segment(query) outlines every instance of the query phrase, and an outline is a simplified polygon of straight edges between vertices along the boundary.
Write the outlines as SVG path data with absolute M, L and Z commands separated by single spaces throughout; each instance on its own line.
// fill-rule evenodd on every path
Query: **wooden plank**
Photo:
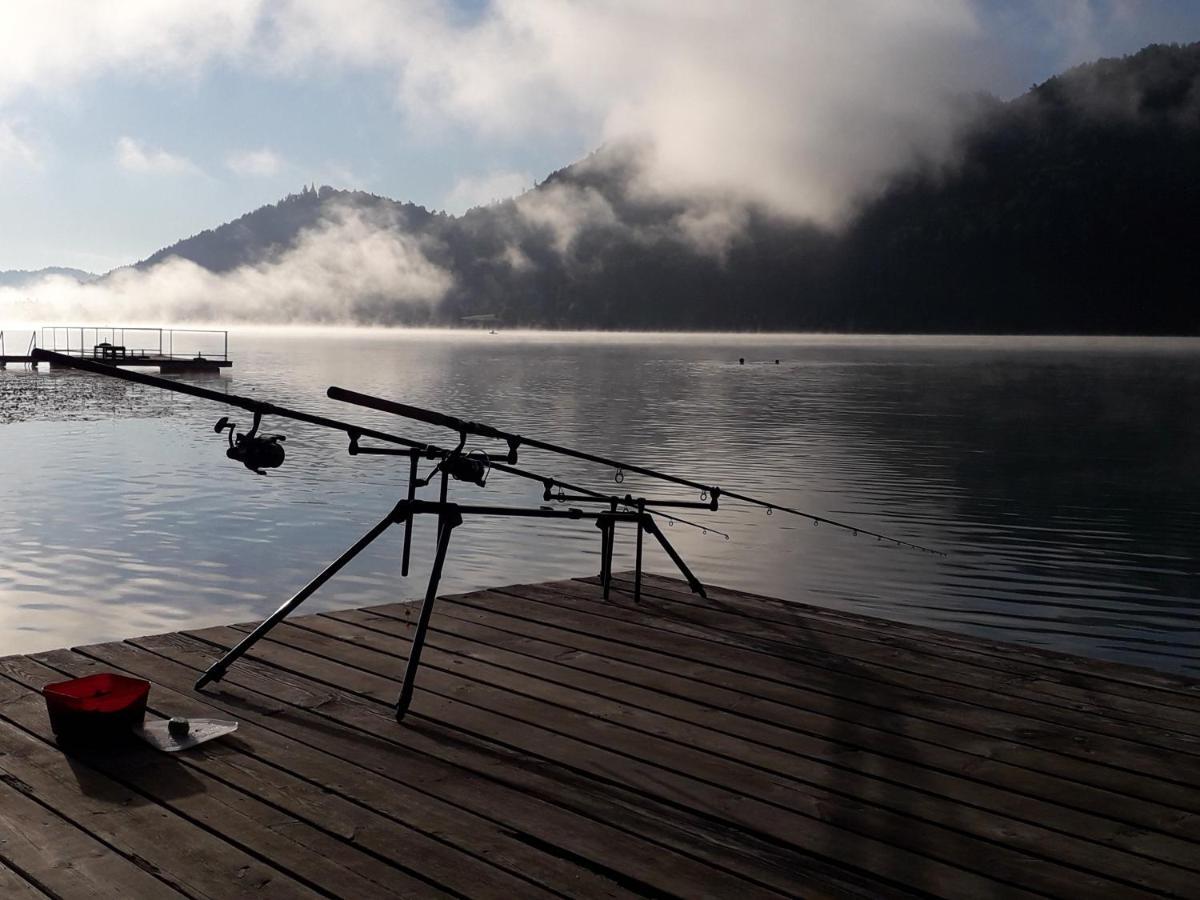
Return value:
M 841 853 L 841 844 L 849 840 L 890 854 L 919 853 L 926 868 L 940 862 L 938 880 L 995 889 L 994 877 L 1010 887 L 1050 886 L 1067 895 L 1083 885 L 1094 895 L 1133 896 L 1142 893 L 1131 884 L 1117 885 L 1103 877 L 1061 868 L 1051 861 L 979 841 L 936 824 L 805 785 L 765 777 L 751 767 L 716 757 L 682 743 L 667 744 L 660 738 L 626 731 L 616 724 L 479 682 L 473 683 L 430 667 L 422 672 L 425 692 L 418 707 L 422 714 L 495 738 L 499 735 L 548 760 L 568 758 L 599 771 L 619 771 L 623 781 L 676 803 L 684 803 L 791 844 L 816 821 L 823 825 L 823 837 L 813 849 L 829 855 Z M 292 625 L 281 625 L 254 649 L 257 657 L 332 685 L 344 685 L 387 704 L 395 694 L 398 681 L 373 673 L 387 670 L 387 656 L 344 643 L 341 654 L 358 658 L 360 669 L 288 645 L 309 643 Z M 208 628 L 194 634 L 231 647 L 241 632 Z M 948 867 L 966 859 L 975 871 Z M 447 693 L 440 696 L 431 693 L 439 683 Z
M 395 866 L 419 868 L 451 887 L 471 888 L 474 895 L 488 894 L 538 896 L 554 892 L 583 892 L 598 896 L 621 894 L 614 883 L 602 880 L 575 865 L 541 852 L 484 821 L 397 782 L 379 780 L 379 776 L 346 760 L 313 749 L 265 728 L 243 727 L 239 732 L 242 754 L 231 765 L 226 755 L 187 754 L 185 762 L 267 796 L 297 816 L 329 830 L 354 845 L 361 845 L 391 863 L 370 858 L 388 878 L 375 878 L 389 890 L 429 888 L 409 878 L 407 887 Z M 201 699 L 171 689 L 155 677 L 158 671 L 145 671 L 145 676 L 156 678 L 149 702 L 163 715 L 220 715 L 224 711 Z M 39 660 L 75 677 L 111 668 L 85 656 L 61 650 L 37 656 Z M 439 871 L 449 865 L 457 866 L 458 872 Z
M 44 892 L 0 860 L 0 896 L 14 900 L 45 900 L 49 895 Z
M 0 862 L 23 873 L 22 883 L 29 879 L 58 896 L 129 898 L 176 898 L 184 896 L 134 861 L 118 854 L 86 832 L 37 802 L 28 785 L 2 767 L 4 760 L 0 757 Z M 10 879 L 0 877 L 0 896 L 21 896 Z M 14 874 L 8 868 L 0 868 L 0 873 Z M 46 896 L 39 890 L 34 890 L 34 896 Z
M 729 872 L 794 893 L 856 894 L 860 881 L 877 886 L 862 895 L 878 896 L 878 881 L 813 860 L 804 860 L 721 824 L 716 824 L 673 809 L 658 809 L 647 798 L 550 766 L 540 765 L 503 746 L 485 745 L 467 735 L 431 726 L 397 728 L 387 709 L 248 659 L 237 663 L 207 698 L 212 704 L 298 740 L 313 742 L 382 776 L 407 780 L 443 799 L 532 837 L 536 844 L 582 859 L 655 892 L 688 886 L 695 895 L 760 896 L 765 892 Z M 184 690 L 213 659 L 213 647 L 179 634 L 137 638 L 137 646 L 111 644 L 93 648 L 101 660 Z M 123 649 L 146 651 L 135 659 Z M 160 661 L 152 667 L 145 655 Z
M 1029 748 L 921 719 L 905 719 L 877 707 L 745 675 L 700 662 L 597 635 L 596 631 L 573 630 L 548 623 L 534 603 L 525 609 L 520 598 L 477 592 L 440 600 L 436 620 L 455 618 L 507 631 L 519 636 L 535 635 L 565 648 L 558 656 L 574 659 L 585 653 L 595 655 L 606 670 L 626 662 L 637 667 L 634 678 L 645 679 L 648 672 L 693 684 L 699 693 L 744 717 L 918 761 L 940 757 L 948 770 L 1083 811 L 1093 811 L 1133 827 L 1132 834 L 1148 829 L 1200 840 L 1200 818 L 1077 781 L 1069 765 L 1061 778 L 1040 771 L 1063 769 L 1060 765 L 1046 766 L 1046 755 Z M 406 625 L 413 610 L 406 604 L 370 608 L 369 614 L 392 618 Z
M 362 851 L 344 844 L 326 832 L 258 798 L 277 796 L 266 770 L 256 771 L 258 789 L 240 790 L 189 765 L 188 757 L 165 754 L 137 741 L 113 754 L 87 754 L 85 758 L 98 770 L 184 816 L 206 830 L 258 857 L 318 891 L 333 895 L 346 890 L 363 897 L 392 897 L 398 890 L 411 896 L 426 893 L 444 896 L 434 884 L 398 875 L 383 886 L 360 872 L 355 866 L 369 861 Z M 15 723 L 35 733 L 46 727 L 39 695 L 31 692 L 22 703 L 8 703 L 3 713 Z M 20 677 L 28 688 L 62 678 L 61 673 L 50 670 L 29 658 L 9 662 L 4 671 L 9 677 Z M 237 770 L 237 751 L 229 747 L 233 739 L 225 739 L 225 745 L 206 751 L 211 758 L 226 758 L 225 773 Z
M 1121 663 L 1067 654 L 1045 648 L 981 638 L 861 614 L 846 610 L 837 610 L 739 591 L 731 588 L 706 585 L 706 590 L 713 599 L 744 603 L 769 614 L 785 613 L 794 608 L 802 610 L 804 615 L 842 624 L 852 623 L 869 630 L 885 625 L 890 632 L 909 636 L 920 643 L 938 643 L 965 651 L 1053 671 L 1060 678 L 1071 677 L 1077 685 L 1163 704 L 1182 702 L 1188 709 L 1200 694 L 1200 681 L 1194 678 Z M 685 583 L 666 576 L 645 573 L 645 583 L 668 586 L 692 594 Z M 618 577 L 631 584 L 632 572 L 622 572 Z M 594 579 L 585 578 L 578 581 L 594 583 Z
M 1103 853 L 1095 843 L 982 808 L 976 795 L 972 804 L 937 795 L 937 774 L 913 766 L 894 772 L 895 764 L 885 765 L 885 778 L 863 766 L 836 766 L 836 756 L 818 747 L 812 756 L 771 747 L 690 722 L 684 717 L 660 712 L 661 701 L 650 691 L 636 696 L 641 703 L 628 703 L 629 695 L 613 701 L 612 694 L 621 692 L 619 684 L 607 679 L 580 678 L 569 669 L 518 657 L 505 667 L 479 658 L 480 644 L 453 640 L 435 633 L 426 647 L 425 664 L 483 684 L 556 703 L 649 736 L 665 738 L 733 761 L 742 760 L 819 790 L 823 799 L 838 795 L 851 801 L 936 823 L 953 822 L 955 831 L 1034 855 L 1050 854 L 1054 859 L 1104 877 L 1174 893 L 1190 887 L 1197 873 L 1114 849 Z M 390 653 L 399 645 L 393 636 L 345 621 L 318 616 L 294 620 L 279 638 L 294 646 L 321 650 L 333 637 L 350 643 L 350 653 L 333 651 L 336 657 L 380 675 L 401 677 L 405 660 Z M 1197 866 L 1197 844 L 1180 849 L 1184 865 Z M 310 630 L 319 641 L 286 639 L 300 629 Z M 689 712 L 683 703 L 669 703 L 672 714 Z M 454 699 L 464 700 L 467 692 L 457 691 Z M 733 770 L 729 780 L 740 780 Z
M 251 896 L 313 896 L 431 895 L 439 888 L 470 896 L 826 896 L 1191 896 L 1200 867 L 1200 703 L 1186 682 L 1022 651 L 962 636 L 950 636 L 714 589 L 709 599 L 690 597 L 676 580 L 650 577 L 644 603 L 633 605 L 621 579 L 607 602 L 593 580 L 525 585 L 443 599 L 435 611 L 413 710 L 402 726 L 392 716 L 417 606 L 396 604 L 295 618 L 278 627 L 204 696 L 189 688 L 198 671 L 245 635 L 245 625 L 0 660 L 0 888 L 21 896 Z M 237 736 L 174 758 L 139 747 L 67 757 L 54 745 L 36 689 L 46 680 L 115 668 L 152 679 L 151 712 L 233 716 L 244 724 Z
M 204 748 L 180 756 L 181 763 L 270 802 L 302 823 L 329 833 L 332 837 L 314 850 L 353 870 L 339 885 L 330 886 L 337 892 L 353 892 L 355 897 L 440 894 L 431 884 L 440 884 L 452 890 L 469 889 L 475 896 L 551 896 L 550 892 L 512 873 L 523 865 L 534 867 L 529 853 L 516 861 L 505 859 L 513 846 L 523 849 L 516 841 L 504 847 L 478 833 L 472 855 L 445 845 L 435 824 L 428 832 L 415 831 L 400 818 L 421 812 L 420 797 L 393 789 L 382 804 L 395 812 L 390 818 L 348 801 L 337 792 L 354 774 L 344 761 L 308 751 L 274 733 L 250 726 L 239 728 L 236 753 Z M 202 701 L 155 683 L 149 704 L 159 715 L 220 716 L 223 712 Z M 70 650 L 38 655 L 38 660 L 73 678 L 111 669 Z M 379 794 L 379 779 L 368 776 L 354 786 L 360 794 Z M 581 884 L 579 877 L 562 879 L 561 887 Z M 507 870 L 493 867 L 507 861 Z M 425 880 L 414 877 L 418 869 Z M 473 855 L 481 852 L 491 860 Z
M 70 757 L 33 735 L 6 723 L 0 726 L 0 746 L 6 773 L 20 780 L 39 801 L 131 860 L 141 860 L 172 888 L 191 897 L 259 897 L 269 884 L 273 897 L 314 897 L 318 895 L 291 877 L 129 789 L 76 758 Z M 6 678 L 0 680 L 0 712 L 9 723 L 14 709 L 24 717 L 28 697 L 41 698 Z M 12 664 L 11 658 L 0 662 Z
M 733 617 L 703 609 L 690 609 L 687 616 L 671 615 L 667 601 L 656 602 L 649 596 L 639 605 L 615 591 L 608 602 L 602 601 L 598 590 L 570 581 L 563 587 L 534 586 L 537 599 L 585 610 L 603 618 L 636 623 L 709 642 L 755 650 L 759 655 L 784 661 L 781 670 L 802 677 L 816 667 L 843 677 L 853 675 L 864 683 L 875 681 L 935 697 L 1008 713 L 1042 725 L 1066 726 L 1100 744 L 1100 751 L 1114 763 L 1138 771 L 1146 766 L 1147 747 L 1174 752 L 1188 754 L 1172 766 L 1172 774 L 1183 784 L 1200 787 L 1200 737 L 1159 728 L 1142 727 L 1126 721 L 1115 721 L 1096 705 L 1080 702 L 1068 707 L 1047 705 L 1035 694 L 987 680 L 981 684 L 971 684 L 963 667 L 944 667 L 936 674 L 925 673 L 933 664 L 920 665 L 917 654 L 901 650 L 873 653 L 875 645 L 860 642 L 853 652 L 843 652 L 830 640 L 815 642 L 799 630 L 782 631 L 783 625 L 746 623 L 737 634 L 725 627 Z M 790 668 L 796 662 L 803 668 Z
M 733 734 L 762 745 L 802 755 L 828 766 L 936 794 L 960 804 L 990 810 L 1015 819 L 1183 867 L 1200 868 L 1200 846 L 1165 834 L 1152 834 L 1125 827 L 1123 823 L 1047 802 L 1047 793 L 1078 801 L 1079 785 L 1046 779 L 1035 796 L 995 788 L 979 780 L 973 757 L 928 744 L 912 754 L 913 741 L 898 741 L 882 732 L 871 747 L 848 742 L 846 731 L 834 725 L 826 735 L 812 735 L 737 713 L 739 699 L 731 692 L 616 660 L 600 658 L 574 648 L 500 631 L 494 627 L 446 615 L 447 604 L 434 619 L 448 628 L 432 628 L 430 639 L 442 647 L 518 670 L 538 673 L 551 681 L 568 683 L 646 709 L 651 709 L 726 734 Z M 292 620 L 296 626 L 318 628 L 321 620 L 327 618 L 381 631 L 383 635 L 406 636 L 406 623 L 364 610 L 350 610 Z M 1020 772 L 1021 784 L 1027 788 L 1032 773 Z
M 706 600 L 655 581 L 643 585 L 642 600 L 635 604 L 632 598 L 632 582 L 616 579 L 607 602 L 598 586 L 585 583 L 582 591 L 563 582 L 563 591 L 614 608 L 632 608 L 744 635 L 814 644 L 818 639 L 822 648 L 863 662 L 918 673 L 1003 694 L 1049 707 L 1047 715 L 1054 716 L 1056 709 L 1090 713 L 1120 729 L 1128 723 L 1196 738 L 1178 749 L 1194 753 L 1200 752 L 1200 695 L 1190 706 L 1157 704 L 1144 696 L 1137 699 L 1063 682 L 1057 673 L 993 656 L 960 650 L 932 638 L 920 642 L 892 632 L 884 621 L 872 629 L 830 621 L 826 618 L 780 613 L 765 617 L 715 596 Z
M 641 622 L 615 619 L 594 613 L 586 602 L 550 597 L 536 587 L 520 588 L 520 595 L 506 587 L 504 595 L 537 607 L 531 617 L 545 619 L 552 609 L 556 624 L 588 633 L 597 633 L 669 655 L 708 663 L 734 672 L 777 683 L 784 696 L 810 689 L 820 691 L 840 702 L 856 701 L 877 707 L 880 716 L 900 717 L 907 729 L 914 720 L 938 722 L 1042 751 L 1031 756 L 1036 768 L 1092 784 L 1190 812 L 1200 811 L 1200 791 L 1189 781 L 1197 776 L 1187 759 L 1180 761 L 1179 772 L 1172 766 L 1169 779 L 1144 773 L 1162 773 L 1162 751 L 1103 735 L 1080 734 L 1056 724 L 910 689 L 905 685 L 803 664 L 752 652 L 745 646 L 699 638 L 699 642 L 683 640 L 687 635 Z
M 741 692 L 737 708 L 745 714 L 756 714 L 802 730 L 820 732 L 829 718 L 839 732 L 860 739 L 868 728 L 894 735 L 898 745 L 908 741 L 926 742 L 978 756 L 979 768 L 994 763 L 1011 766 L 1018 777 L 1021 769 L 1056 777 L 1076 785 L 1086 808 L 1142 828 L 1165 831 L 1191 839 L 1197 837 L 1200 818 L 1166 803 L 1154 803 L 1133 785 L 1133 795 L 1128 797 L 1132 776 L 1100 765 L 1063 757 L 1014 740 L 907 713 L 900 702 L 888 706 L 888 696 L 876 694 L 860 700 L 838 694 L 828 686 L 818 685 L 819 690 L 749 675 L 721 664 L 736 665 L 740 658 L 729 660 L 709 647 L 699 660 L 687 657 L 680 642 L 615 623 L 596 624 L 586 618 L 563 613 L 554 618 L 556 630 L 568 634 L 577 647 L 591 640 L 600 645 L 603 653 L 672 671 L 706 685 L 706 689 L 728 688 Z M 522 619 L 525 626 L 544 627 L 547 616 L 543 605 L 512 595 L 481 592 L 444 601 L 489 617 L 499 612 Z M 412 614 L 405 604 L 372 608 L 401 616 Z M 1044 786 L 1028 785 L 1027 793 Z
M 860 855 L 867 866 L 855 870 L 834 866 L 819 857 L 792 850 L 786 851 L 721 818 L 697 815 L 684 807 L 665 804 L 640 791 L 632 790 L 618 782 L 599 779 L 586 765 L 580 771 L 548 760 L 528 756 L 455 727 L 447 727 L 415 717 L 403 728 L 386 728 L 394 723 L 388 708 L 332 686 L 313 683 L 310 678 L 273 666 L 263 666 L 252 661 L 232 668 L 230 675 L 256 669 L 265 689 L 277 692 L 286 688 L 306 693 L 311 699 L 296 698 L 300 704 L 318 706 L 322 714 L 336 714 L 373 733 L 385 734 L 399 742 L 421 742 L 443 757 L 455 759 L 538 796 L 553 796 L 557 803 L 575 807 L 601 821 L 634 820 L 644 813 L 638 827 L 644 829 L 661 819 L 655 839 L 681 850 L 691 848 L 710 860 L 745 866 L 748 860 L 737 850 L 742 845 L 768 861 L 779 857 L 795 879 L 812 879 L 813 869 L 836 883 L 850 875 L 866 877 L 873 872 L 875 884 L 885 883 L 879 869 L 899 866 L 898 871 L 908 871 L 888 853 L 872 853 L 871 843 L 858 840 L 849 843 L 848 851 Z M 883 893 L 904 895 L 903 880 L 892 881 Z M 179 646 L 172 641 L 169 652 L 177 652 Z M 813 893 L 811 887 L 798 893 Z M 870 895 L 881 893 L 877 887 Z

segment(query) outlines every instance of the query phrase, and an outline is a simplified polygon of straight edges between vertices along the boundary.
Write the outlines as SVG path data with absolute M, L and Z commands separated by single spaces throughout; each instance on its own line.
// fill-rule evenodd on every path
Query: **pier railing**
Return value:
M 39 347 L 69 356 L 93 357 L 99 347 L 105 346 L 123 357 L 186 360 L 202 357 L 211 360 L 228 360 L 228 331 L 204 329 L 175 329 L 111 326 L 43 326 L 40 330 Z
M 17 354 L 11 357 L 7 354 L 6 343 L 6 330 L 0 330 L 0 369 L 6 368 L 8 363 L 13 362 L 29 365 L 35 345 L 37 336 L 36 331 L 31 333 L 28 345 L 24 354 Z

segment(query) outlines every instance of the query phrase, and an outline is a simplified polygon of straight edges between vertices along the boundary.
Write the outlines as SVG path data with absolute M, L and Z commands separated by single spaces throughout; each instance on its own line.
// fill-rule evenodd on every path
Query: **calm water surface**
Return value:
M 241 331 L 231 334 L 232 375 L 193 378 L 198 383 L 449 443 L 448 433 L 327 400 L 330 383 L 441 409 L 524 433 L 652 465 L 938 548 L 946 559 L 906 551 L 795 518 L 730 503 L 700 518 L 732 539 L 677 525 L 666 532 L 702 580 L 812 603 L 1194 674 L 1200 670 L 1200 342 L 1185 340 L 624 336 L 338 331 Z M 286 433 L 287 463 L 264 478 L 228 461 L 211 426 L 229 408 L 91 376 L 16 368 L 0 374 L 0 653 L 20 652 L 255 618 L 271 610 L 383 515 L 402 493 L 407 461 L 347 455 L 343 436 L 287 421 L 266 422 L 265 430 Z M 471 520 L 455 533 L 442 589 L 449 591 L 596 573 L 599 533 L 588 523 Z M 411 578 L 398 578 L 400 530 L 385 536 L 304 607 L 308 611 L 420 596 L 433 550 L 429 526 L 418 532 Z M 521 466 L 600 487 L 611 485 L 611 472 L 527 450 Z M 496 473 L 485 490 L 455 486 L 457 497 L 540 505 L 540 487 Z M 670 560 L 654 550 L 647 565 L 670 574 Z M 632 565 L 630 541 L 619 544 L 618 567 Z

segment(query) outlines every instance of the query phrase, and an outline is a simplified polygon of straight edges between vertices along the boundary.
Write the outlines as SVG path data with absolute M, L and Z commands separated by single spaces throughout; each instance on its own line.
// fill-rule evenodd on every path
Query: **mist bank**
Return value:
M 37 287 L 49 279 L 61 277 L 79 283 L 87 283 L 95 280 L 101 276 L 75 268 L 53 266 L 35 270 L 0 270 L 0 288 L 14 288 Z
M 1135 55 L 1076 67 L 1005 103 L 987 95 L 952 98 L 954 134 L 938 138 L 945 149 L 886 177 L 840 188 L 842 213 L 816 218 L 714 181 L 685 191 L 660 179 L 662 156 L 654 141 L 615 141 L 516 197 L 453 216 L 361 192 L 311 188 L 165 248 L 135 265 L 86 284 L 62 277 L 20 291 L 24 320 L 59 318 L 456 325 L 468 316 L 494 315 L 506 327 L 977 333 L 1200 334 L 1194 296 L 1200 265 L 1192 248 L 1200 206 L 1194 163 L 1200 156 L 1200 45 L 1149 47 Z M 0 322 L 18 296 L 0 287 Z

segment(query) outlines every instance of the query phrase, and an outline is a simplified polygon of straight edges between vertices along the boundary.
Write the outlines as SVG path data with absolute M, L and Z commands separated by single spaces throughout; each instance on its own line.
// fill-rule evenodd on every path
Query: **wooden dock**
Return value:
M 6 369 L 9 364 L 29 366 L 36 370 L 41 362 L 48 362 L 51 369 L 61 367 L 72 359 L 102 364 L 118 368 L 156 368 L 163 374 L 214 373 L 233 365 L 229 355 L 228 330 L 114 326 L 44 326 L 29 333 L 29 340 L 23 351 L 15 354 L 6 352 L 5 330 L 0 329 L 0 370 Z M 209 347 L 176 352 L 177 336 L 181 348 L 206 341 Z M 38 350 L 56 353 L 60 359 L 44 360 Z
M 172 357 L 151 355 L 124 356 L 117 359 L 99 359 L 95 361 L 120 368 L 157 368 L 162 374 L 172 374 L 206 372 L 213 372 L 233 366 L 232 361 L 227 359 L 212 359 L 204 357 Z M 6 368 L 8 364 L 19 365 L 29 365 L 36 369 L 40 361 L 38 357 L 30 355 L 0 355 L 0 369 Z M 50 362 L 50 369 L 59 368 L 56 364 Z M 84 356 L 79 358 L 88 359 Z
M 402 726 L 391 716 L 416 608 L 401 604 L 298 617 L 276 629 L 202 696 L 190 690 L 196 675 L 244 634 L 248 626 L 210 628 L 0 660 L 0 894 L 6 897 L 593 897 L 1101 897 L 1200 896 L 1200 682 L 718 589 L 703 601 L 669 578 L 650 577 L 640 605 L 619 589 L 606 602 L 592 579 L 514 586 L 444 598 L 437 605 L 411 712 Z M 183 754 L 161 754 L 139 743 L 119 751 L 66 755 L 54 744 L 38 689 L 47 682 L 101 670 L 129 672 L 153 681 L 149 705 L 157 715 L 216 715 L 241 721 L 237 734 Z

